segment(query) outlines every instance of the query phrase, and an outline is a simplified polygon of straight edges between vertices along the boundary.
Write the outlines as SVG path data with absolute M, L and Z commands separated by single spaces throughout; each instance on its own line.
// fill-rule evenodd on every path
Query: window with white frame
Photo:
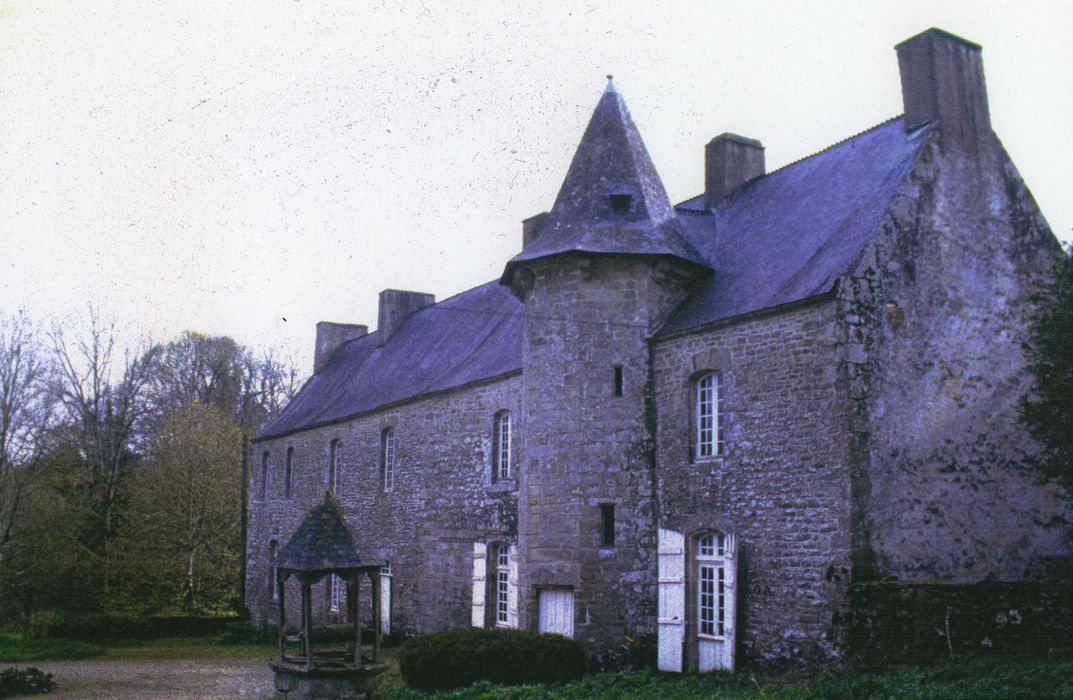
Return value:
M 505 543 L 499 543 L 495 548 L 495 626 L 509 626 L 508 592 L 509 578 L 509 545 Z
M 393 490 L 394 480 L 396 453 L 395 433 L 392 427 L 384 430 L 381 436 L 381 485 L 384 492 L 389 492 Z
M 339 439 L 335 439 L 330 442 L 328 473 L 327 486 L 328 492 L 337 493 L 341 444 Z
M 494 443 L 493 447 L 494 457 L 493 480 L 498 481 L 511 479 L 512 469 L 511 436 L 511 415 L 509 411 L 503 411 L 496 414 L 494 421 Z
M 722 533 L 712 532 L 699 535 L 696 541 L 697 585 L 697 608 L 698 634 L 702 637 L 721 638 L 725 636 L 727 583 L 726 577 L 725 539 Z
M 723 398 L 723 383 L 719 372 L 709 372 L 698 377 L 695 383 L 694 411 L 695 417 L 694 433 L 695 437 L 695 445 L 694 454 L 696 458 L 703 459 L 723 454 L 725 449 L 723 434 L 722 408 Z
M 330 578 L 330 611 L 337 613 L 345 606 L 346 600 L 346 583 L 344 579 L 333 573 Z

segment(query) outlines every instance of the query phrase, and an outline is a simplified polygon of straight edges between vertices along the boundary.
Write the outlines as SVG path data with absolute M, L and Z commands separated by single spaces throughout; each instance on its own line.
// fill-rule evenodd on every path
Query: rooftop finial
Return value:
M 609 92 L 613 93 L 616 92 L 613 82 L 613 74 L 607 74 L 606 77 L 608 81 L 607 85 L 605 89 L 605 93 Z

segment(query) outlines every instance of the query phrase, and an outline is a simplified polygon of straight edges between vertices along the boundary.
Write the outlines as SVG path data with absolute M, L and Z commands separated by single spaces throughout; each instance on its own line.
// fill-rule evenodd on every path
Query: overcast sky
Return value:
M 390 287 L 432 292 L 442 299 L 499 276 L 504 262 L 520 248 L 520 220 L 550 207 L 589 116 L 612 72 L 673 201 L 686 199 L 702 190 L 703 143 L 726 130 L 762 140 L 771 171 L 902 112 L 894 43 L 934 25 L 982 44 L 993 124 L 1060 239 L 1073 237 L 1073 88 L 1073 3 L 1065 2 L 697 2 L 465 3 L 405 2 L 336 4 L 289 0 L 278 2 L 71 3 L 0 0 L 0 309 L 24 306 L 41 320 L 83 310 L 90 299 L 135 330 L 163 340 L 187 329 L 232 336 L 247 345 L 287 347 L 309 371 L 316 320 L 376 324 L 377 292 Z

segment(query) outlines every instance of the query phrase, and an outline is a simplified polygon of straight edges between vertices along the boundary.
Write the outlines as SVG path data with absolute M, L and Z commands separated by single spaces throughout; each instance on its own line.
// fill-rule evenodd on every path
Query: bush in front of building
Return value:
M 424 690 L 448 690 L 468 686 L 480 680 L 505 685 L 562 683 L 580 678 L 586 670 L 587 656 L 581 642 L 558 635 L 503 629 L 468 628 L 448 631 L 409 639 L 402 646 L 399 653 L 399 670 L 409 687 Z
M 13 667 L 0 671 L 0 698 L 12 697 L 22 695 L 46 693 L 51 692 L 55 687 L 52 675 L 45 673 L 34 667 L 19 668 Z

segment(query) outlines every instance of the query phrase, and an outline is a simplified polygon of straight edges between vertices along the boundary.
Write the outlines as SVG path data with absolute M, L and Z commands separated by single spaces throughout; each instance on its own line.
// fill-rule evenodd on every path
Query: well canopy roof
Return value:
M 317 572 L 379 567 L 381 563 L 363 560 L 359 553 L 354 534 L 347 524 L 339 504 L 330 492 L 325 495 L 324 502 L 310 510 L 304 518 L 294 534 L 277 556 L 277 566 L 282 571 L 305 572 Z

